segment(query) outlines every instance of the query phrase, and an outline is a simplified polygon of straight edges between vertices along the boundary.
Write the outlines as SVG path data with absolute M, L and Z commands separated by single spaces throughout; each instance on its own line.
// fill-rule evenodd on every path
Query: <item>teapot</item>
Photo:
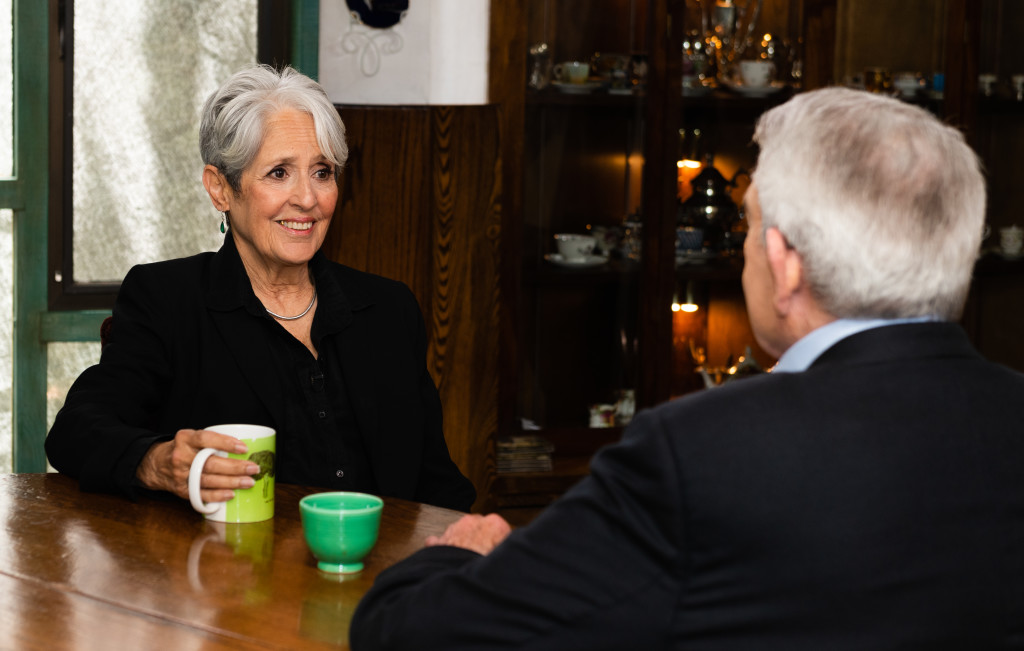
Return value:
M 726 179 L 713 165 L 713 156 L 707 155 L 703 170 L 691 181 L 692 195 L 679 204 L 677 212 L 677 226 L 700 228 L 704 230 L 706 247 L 714 251 L 721 250 L 726 241 L 726 235 L 740 218 L 739 208 L 730 195 L 729 191 L 737 186 L 737 179 L 742 175 L 749 175 L 744 169 L 738 169 L 731 179 Z

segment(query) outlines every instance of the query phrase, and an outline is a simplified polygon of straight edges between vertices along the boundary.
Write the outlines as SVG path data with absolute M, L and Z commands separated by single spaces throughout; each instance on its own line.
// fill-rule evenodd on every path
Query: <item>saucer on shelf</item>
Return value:
M 771 85 L 754 87 L 746 86 L 741 82 L 737 81 L 729 81 L 724 83 L 729 89 L 743 96 L 753 98 L 761 98 L 770 96 L 780 91 L 785 88 L 785 84 L 774 82 Z
M 714 259 L 719 256 L 716 251 L 706 250 L 688 250 L 676 253 L 675 258 L 676 266 L 688 264 L 699 264 Z
M 569 260 L 557 253 L 552 253 L 544 256 L 545 259 L 555 265 L 570 268 L 586 268 L 598 266 L 606 263 L 609 257 L 600 255 L 589 255 L 581 260 Z
M 690 86 L 692 85 L 684 85 L 682 88 L 682 97 L 703 97 L 709 95 L 712 91 L 711 87 L 702 85 Z
M 587 94 L 600 87 L 604 84 L 599 81 L 589 81 L 581 83 L 574 83 L 554 81 L 550 84 L 560 91 L 567 94 Z

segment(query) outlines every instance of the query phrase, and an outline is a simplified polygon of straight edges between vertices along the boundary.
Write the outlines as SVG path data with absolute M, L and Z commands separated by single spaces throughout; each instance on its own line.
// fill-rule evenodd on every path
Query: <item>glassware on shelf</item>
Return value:
M 607 428 L 615 426 L 615 421 L 616 405 L 609 403 L 598 403 L 590 406 L 589 428 Z
M 645 90 L 648 76 L 648 58 L 646 53 L 633 53 L 630 58 L 629 77 L 630 84 L 637 92 L 641 92 Z
M 639 220 L 639 215 L 630 215 L 624 223 L 624 233 L 622 241 L 622 254 L 624 258 L 635 261 L 639 261 L 641 257 L 642 247 L 642 224 Z
M 677 199 L 682 202 L 687 200 L 693 193 L 692 182 L 703 168 L 705 156 L 703 133 L 701 129 L 697 128 L 688 129 L 682 128 L 678 130 L 679 136 L 679 152 L 677 162 Z
M 703 169 L 691 182 L 693 191 L 690 197 L 678 204 L 677 226 L 697 227 L 703 229 L 708 248 L 713 251 L 724 251 L 733 246 L 726 236 L 739 219 L 739 207 L 730 195 L 730 190 L 736 187 L 738 178 L 749 173 L 741 168 L 728 180 L 713 166 L 713 156 L 708 155 Z
M 750 39 L 743 53 L 742 60 L 762 60 L 771 62 L 774 66 L 773 81 L 792 86 L 800 86 L 802 75 L 802 61 L 800 49 L 800 41 L 794 42 L 790 39 L 767 32 L 758 38 Z
M 924 88 L 925 82 L 921 73 L 912 71 L 902 71 L 894 74 L 892 84 L 898 96 L 905 100 L 913 100 Z
M 636 406 L 635 390 L 631 389 L 624 389 L 619 392 L 619 398 L 616 404 L 615 421 L 616 425 L 623 426 L 628 425 L 635 414 Z
M 718 80 L 722 81 L 732 76 L 732 67 L 743 55 L 748 44 L 752 43 L 752 39 L 764 0 L 716 0 L 709 8 L 709 35 L 716 47 Z
M 632 59 L 629 55 L 605 52 L 595 52 L 590 61 L 591 75 L 607 85 L 608 91 L 613 94 L 625 94 L 632 91 L 632 82 L 630 76 L 630 70 Z
M 714 47 L 698 30 L 691 30 L 682 43 L 682 64 L 683 68 L 682 85 L 682 94 L 691 97 L 706 95 L 710 91 L 715 77 L 714 56 Z
M 754 357 L 750 345 L 746 345 L 744 354 L 740 356 L 735 364 L 731 363 L 731 355 L 725 366 L 712 368 L 702 365 L 698 370 L 703 380 L 705 388 L 714 388 L 728 382 L 763 373 L 763 369 Z
M 707 302 L 692 312 L 681 309 L 672 311 L 672 384 L 671 393 L 673 397 L 683 395 L 704 388 L 703 380 L 700 372 L 706 363 L 707 327 Z
M 978 89 L 981 94 L 988 97 L 993 95 L 998 79 L 997 75 L 993 73 L 983 73 L 978 76 Z
M 864 87 L 868 92 L 887 94 L 891 92 L 892 88 L 892 78 L 889 69 L 878 67 L 867 68 L 864 72 Z
M 616 392 L 617 396 L 615 403 L 596 403 L 589 406 L 589 416 L 588 427 L 593 428 L 605 428 L 628 425 L 635 413 L 636 408 L 635 389 L 623 389 Z
M 803 57 L 803 40 L 799 38 L 795 41 L 789 41 L 790 61 L 789 76 L 788 80 L 791 85 L 798 88 L 802 86 L 804 66 Z
M 550 49 L 546 43 L 537 43 L 530 47 L 529 51 L 530 63 L 530 70 L 528 80 L 528 86 L 533 89 L 540 90 L 548 86 L 550 82 L 551 66 Z

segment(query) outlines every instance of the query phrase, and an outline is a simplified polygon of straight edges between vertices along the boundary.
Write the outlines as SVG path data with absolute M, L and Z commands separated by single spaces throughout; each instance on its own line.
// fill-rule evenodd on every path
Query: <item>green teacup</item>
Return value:
M 361 571 L 364 567 L 362 561 L 377 541 L 383 500 L 373 495 L 353 492 L 328 492 L 309 495 L 301 499 L 299 504 L 305 538 L 310 549 L 316 559 L 320 570 L 332 573 L 349 573 Z

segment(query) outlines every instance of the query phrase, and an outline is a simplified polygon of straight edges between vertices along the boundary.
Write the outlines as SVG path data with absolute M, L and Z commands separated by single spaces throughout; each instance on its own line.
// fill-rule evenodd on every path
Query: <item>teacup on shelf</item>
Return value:
M 923 79 L 919 74 L 912 72 L 900 72 L 895 75 L 893 79 L 893 85 L 901 97 L 908 98 L 914 98 L 923 87 Z
M 758 59 L 756 60 L 744 60 L 739 62 L 739 69 L 741 81 L 746 88 L 760 88 L 770 86 L 774 70 L 774 65 L 771 61 Z
M 567 233 L 554 234 L 557 245 L 558 252 L 564 260 L 572 262 L 586 260 L 588 256 L 593 254 L 596 242 L 595 237 L 591 235 Z
M 999 229 L 999 235 L 1000 249 L 1004 256 L 1016 256 L 1020 255 L 1024 246 L 1024 229 L 1015 225 Z
M 567 61 L 554 65 L 553 72 L 557 80 L 563 82 L 577 84 L 582 84 L 587 81 L 590 71 L 590 67 L 589 63 L 580 61 Z
M 981 93 L 986 96 L 991 96 L 993 93 L 998 79 L 997 75 L 990 73 L 983 73 L 978 76 L 978 88 Z

